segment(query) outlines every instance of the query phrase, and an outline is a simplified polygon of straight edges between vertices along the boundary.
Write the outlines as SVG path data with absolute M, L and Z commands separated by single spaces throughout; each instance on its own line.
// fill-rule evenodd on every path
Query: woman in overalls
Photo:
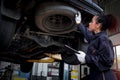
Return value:
M 79 31 L 81 31 L 82 32 L 84 36 L 87 40 L 89 44 L 87 51 L 87 53 L 85 53 L 82 51 L 77 51 L 81 54 L 75 54 L 77 59 L 78 60 L 74 61 L 75 55 L 74 58 L 71 58 L 71 61 L 73 61 L 73 63 L 78 63 L 78 62 L 82 64 L 87 64 L 90 68 L 90 74 L 85 78 L 82 80 L 117 80 L 112 70 L 110 69 L 113 64 L 114 60 L 114 54 L 112 42 L 110 41 L 105 31 L 108 29 L 113 29 L 117 27 L 115 27 L 116 25 L 116 18 L 115 20 L 114 16 L 110 15 L 97 15 L 93 17 L 91 23 L 90 21 L 89 26 L 88 28 L 83 26 L 82 23 L 78 26 Z M 62 53 L 62 58 L 64 61 L 69 63 L 69 61 L 67 61 L 67 55 L 63 54 Z

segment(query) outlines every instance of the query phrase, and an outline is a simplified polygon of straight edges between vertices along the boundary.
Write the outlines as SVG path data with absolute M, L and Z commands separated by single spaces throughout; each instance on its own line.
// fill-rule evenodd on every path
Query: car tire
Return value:
M 75 17 L 75 14 L 79 11 L 69 5 L 65 4 L 66 3 L 56 2 L 51 2 L 53 3 L 49 2 L 45 2 L 47 3 L 43 3 L 37 6 L 35 13 L 35 23 L 38 28 L 43 31 L 48 33 L 57 34 L 61 34 L 68 33 L 75 30 L 76 29 L 75 24 L 75 19 L 74 21 Z

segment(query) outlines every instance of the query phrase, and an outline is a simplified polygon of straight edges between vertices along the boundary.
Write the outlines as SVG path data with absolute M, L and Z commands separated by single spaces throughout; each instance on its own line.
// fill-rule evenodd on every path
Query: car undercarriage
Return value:
M 80 45 L 84 38 L 82 34 L 78 31 L 76 26 L 78 26 L 75 22 L 75 15 L 79 12 L 81 13 L 82 19 L 82 23 L 87 26 L 93 15 L 99 14 L 103 14 L 103 12 L 101 8 L 95 4 L 91 3 L 90 3 L 86 0 L 85 1 L 81 0 L 1 0 L 1 3 L 0 8 L 1 6 L 0 19 L 1 23 L 0 30 L 0 60 L 12 62 L 21 64 L 25 63 L 24 66 L 26 66 L 26 60 L 34 59 L 35 60 L 41 59 L 47 56 L 43 53 L 61 54 L 65 51 L 64 49 L 64 45 L 66 44 L 78 50 L 79 50 Z

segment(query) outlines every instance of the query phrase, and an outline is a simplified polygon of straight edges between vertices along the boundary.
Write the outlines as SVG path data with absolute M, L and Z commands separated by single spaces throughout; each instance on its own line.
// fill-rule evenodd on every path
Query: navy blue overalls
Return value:
M 81 24 L 78 27 L 78 28 L 83 34 L 89 43 L 89 45 L 87 50 L 86 57 L 85 56 L 86 63 L 90 68 L 90 75 L 87 76 L 87 79 L 84 80 L 104 80 L 103 77 L 104 75 L 105 80 L 117 80 L 112 70 L 110 69 L 113 64 L 114 60 L 114 54 L 112 42 L 111 42 L 105 32 L 103 31 L 97 34 L 93 35 L 92 32 L 91 32 L 85 27 Z

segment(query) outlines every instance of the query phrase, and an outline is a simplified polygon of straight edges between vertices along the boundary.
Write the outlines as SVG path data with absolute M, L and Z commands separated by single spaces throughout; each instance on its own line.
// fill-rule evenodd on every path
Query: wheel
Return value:
M 47 3 L 43 3 L 38 6 L 37 7 L 35 14 L 35 23 L 38 28 L 43 31 L 46 32 L 54 34 L 61 34 L 68 33 L 75 30 L 76 29 L 75 24 L 75 19 L 74 21 L 75 15 L 75 14 L 79 11 L 70 6 L 64 3 L 56 2 L 51 2 L 53 3 L 49 2 L 45 2 Z
M 4 50 L 9 47 L 10 43 L 12 40 L 12 38 L 15 32 L 16 26 L 15 21 L 4 16 L 1 16 L 0 14 L 0 51 Z
M 33 66 L 33 63 L 31 62 L 23 62 L 25 63 L 21 63 L 20 66 L 20 70 L 23 72 L 27 73 L 31 71 Z

